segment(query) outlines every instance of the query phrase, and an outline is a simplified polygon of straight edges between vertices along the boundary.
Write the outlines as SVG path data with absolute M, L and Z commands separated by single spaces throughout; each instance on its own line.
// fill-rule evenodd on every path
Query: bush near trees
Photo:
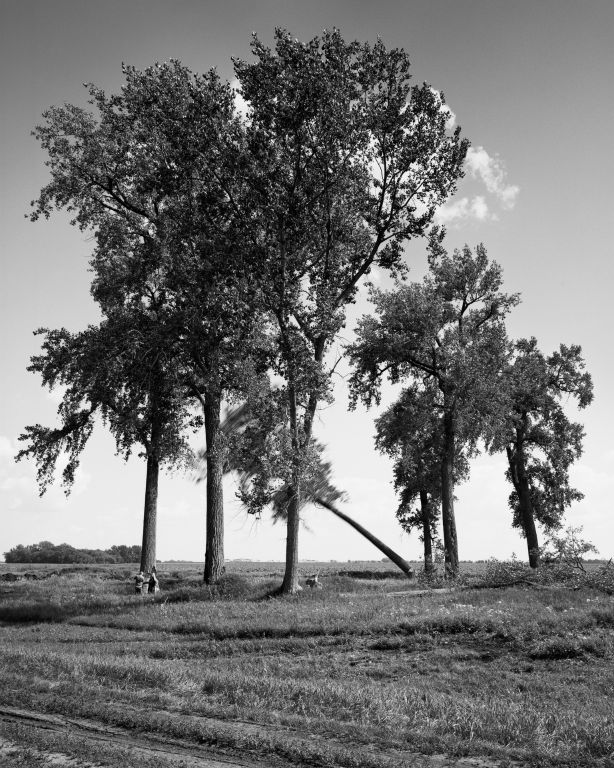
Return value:
M 18 545 L 4 554 L 6 563 L 44 563 L 73 564 L 108 563 L 132 563 L 139 562 L 141 557 L 141 547 L 137 545 L 130 546 L 124 545 L 114 545 L 107 550 L 89 549 L 79 549 L 65 543 L 55 545 L 48 541 L 42 541 L 37 544 L 29 545 Z

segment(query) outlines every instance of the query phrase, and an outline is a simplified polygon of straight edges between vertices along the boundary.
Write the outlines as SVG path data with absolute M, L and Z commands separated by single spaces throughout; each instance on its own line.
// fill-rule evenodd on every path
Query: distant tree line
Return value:
M 108 550 L 92 549 L 79 549 L 65 543 L 55 545 L 48 541 L 42 541 L 37 544 L 27 545 L 17 545 L 4 554 L 6 563 L 46 563 L 69 564 L 115 563 L 134 563 L 140 561 L 141 549 L 140 545 L 113 545 Z

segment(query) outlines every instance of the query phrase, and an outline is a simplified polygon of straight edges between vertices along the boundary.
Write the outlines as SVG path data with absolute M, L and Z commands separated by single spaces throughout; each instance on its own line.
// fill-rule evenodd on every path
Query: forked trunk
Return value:
M 223 495 L 223 476 L 224 460 L 222 440 L 222 434 L 220 428 L 220 396 L 207 392 L 205 396 L 205 405 L 204 410 L 207 458 L 206 501 L 206 544 L 204 578 L 205 584 L 213 584 L 219 581 L 224 571 L 224 518 Z
M 423 530 L 424 564 L 425 573 L 431 573 L 433 569 L 432 540 L 431 529 L 431 511 L 429 499 L 427 491 L 421 489 L 420 494 L 421 514 Z
M 385 555 L 411 579 L 414 574 L 413 569 L 404 559 L 352 518 L 345 514 L 321 497 L 315 497 L 316 503 L 322 506 L 347 523 L 351 526 L 367 539 Z
M 445 569 L 447 575 L 454 577 L 458 574 L 459 567 L 457 535 L 454 511 L 454 467 L 455 445 L 455 428 L 453 415 L 447 411 L 444 415 L 444 446 L 441 469 L 442 475 L 442 521 L 445 555 Z

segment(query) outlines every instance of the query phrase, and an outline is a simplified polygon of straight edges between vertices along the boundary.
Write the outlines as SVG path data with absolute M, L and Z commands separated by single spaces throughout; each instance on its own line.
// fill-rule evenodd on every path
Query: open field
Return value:
M 398 580 L 389 563 L 303 563 L 303 574 L 319 572 L 324 588 L 289 598 L 270 598 L 284 571 L 280 563 L 230 562 L 224 582 L 213 590 L 199 585 L 199 564 L 162 563 L 159 570 L 162 592 L 154 597 L 132 595 L 131 566 L 0 566 L 0 575 L 29 573 L 30 578 L 0 582 L 0 765 L 207 766 L 226 765 L 397 766 L 614 765 L 614 602 L 611 596 L 587 589 L 575 590 L 560 586 L 430 590 L 416 582 Z M 470 564 L 476 587 L 484 564 Z

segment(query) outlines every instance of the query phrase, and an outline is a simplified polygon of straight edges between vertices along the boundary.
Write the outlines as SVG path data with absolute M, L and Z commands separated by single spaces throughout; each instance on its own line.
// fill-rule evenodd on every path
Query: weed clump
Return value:
M 155 599 L 156 603 L 207 602 L 214 600 L 241 600 L 252 599 L 255 595 L 254 587 L 250 581 L 244 577 L 237 574 L 225 574 L 216 584 L 206 585 L 200 580 L 193 580 L 181 583 L 177 586 L 157 595 Z
M 571 637 L 556 637 L 542 640 L 534 645 L 528 652 L 530 658 L 536 660 L 558 660 L 578 658 L 589 656 L 593 656 L 601 658 L 608 656 L 608 649 L 607 644 L 604 640 L 588 638 L 584 639 L 580 639 Z

